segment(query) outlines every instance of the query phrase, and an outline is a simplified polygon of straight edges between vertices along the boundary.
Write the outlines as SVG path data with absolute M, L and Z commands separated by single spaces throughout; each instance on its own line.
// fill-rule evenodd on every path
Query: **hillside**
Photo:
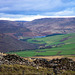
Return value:
M 0 20 L 0 33 L 13 33 L 24 32 L 31 31 L 25 27 L 21 26 L 15 22 L 13 21 Z
M 27 22 L 23 24 L 24 26 L 28 28 L 33 32 L 35 32 L 43 36 L 44 35 L 48 35 L 54 33 L 75 33 L 75 18 L 43 18 L 41 19 L 37 19 L 30 22 Z
M 19 36 L 29 37 L 36 36 L 42 36 L 49 35 L 55 33 L 65 33 L 63 34 L 68 33 L 75 33 L 75 18 L 41 18 L 43 19 L 38 19 L 31 21 L 27 22 L 23 21 L 12 21 L 0 20 L 0 33 L 5 33 L 9 35 L 14 35 L 18 37 Z M 13 34 L 8 34 L 8 33 L 12 33 Z
M 23 26 L 22 26 L 22 24 L 21 25 L 18 23 L 14 21 L 0 20 L 0 33 L 4 33 L 4 34 L 9 35 L 15 38 L 18 38 L 18 36 L 24 36 L 24 34 L 25 34 L 25 36 L 28 36 L 26 35 L 27 33 L 31 33 L 31 31 L 29 29 Z M 26 34 L 25 33 L 26 33 Z
M 0 34 L 0 52 L 6 52 L 13 51 L 22 50 L 35 49 L 39 46 L 35 44 L 32 44 L 18 40 L 8 35 L 2 34 Z
M 37 34 L 39 33 L 33 32 L 29 29 L 22 25 L 27 22 L 23 21 L 12 21 L 4 20 L 0 20 L 0 33 L 5 33 L 3 34 L 9 35 L 17 39 L 18 39 L 19 36 L 30 37 L 32 37 L 40 34 Z

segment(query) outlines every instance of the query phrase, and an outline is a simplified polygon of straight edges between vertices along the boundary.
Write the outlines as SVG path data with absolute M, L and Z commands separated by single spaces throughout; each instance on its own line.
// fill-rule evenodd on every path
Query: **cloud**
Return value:
M 75 5 L 74 1 L 75 2 L 74 0 L 73 2 L 71 1 L 67 2 L 69 1 L 67 1 L 66 5 L 64 0 L 17 0 L 19 1 L 15 0 L 6 0 L 8 1 L 4 0 L 1 0 L 0 3 L 0 11 L 15 11 L 15 10 L 18 11 L 58 11 L 60 8 L 60 10 L 71 6 Z M 5 10 L 3 10 L 3 9 L 4 9 Z
M 57 13 L 56 13 L 50 16 L 44 15 L 19 15 L 21 14 L 17 15 L 9 14 L 0 13 L 0 16 L 3 15 L 3 17 L 0 17 L 0 20 L 6 20 L 17 21 L 21 20 L 19 21 L 31 21 L 36 19 L 45 18 L 62 18 L 69 17 L 67 18 L 71 17 L 75 17 L 75 16 L 63 16 L 61 15 L 61 17 L 59 12 Z M 62 15 L 63 12 L 61 12 Z
M 43 15 L 48 16 L 75 16 L 75 7 L 71 8 L 68 8 L 64 10 L 56 12 L 49 12 L 43 13 Z
M 29 20 L 29 21 L 34 19 L 47 17 L 56 16 L 75 16 L 74 12 L 75 14 L 75 7 L 74 9 L 75 5 L 75 0 L 0 0 L 0 19 L 4 19 L 19 20 L 17 19 L 22 20 Z
M 69 8 L 63 11 L 60 11 L 55 13 L 56 16 L 75 16 L 75 8 Z

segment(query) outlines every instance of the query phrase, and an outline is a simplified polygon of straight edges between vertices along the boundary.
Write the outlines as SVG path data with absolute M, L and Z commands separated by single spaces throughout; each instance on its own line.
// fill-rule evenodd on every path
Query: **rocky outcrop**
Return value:
M 75 61 L 71 60 L 73 59 L 66 58 L 63 58 L 59 59 L 55 59 L 48 61 L 45 59 L 37 59 L 33 62 L 35 63 L 39 65 L 39 66 L 51 68 L 56 68 L 58 70 L 70 70 L 75 71 Z
M 17 64 L 22 65 L 24 65 L 36 67 L 36 64 L 33 62 L 27 59 L 27 60 L 22 57 L 19 56 L 15 54 L 5 54 L 1 53 L 0 56 L 0 65 L 4 64 L 11 65 Z M 30 59 L 31 59 L 31 58 L 30 57 Z
M 19 56 L 12 54 L 7 54 L 5 55 L 0 55 L 0 65 L 3 64 L 7 64 L 8 65 L 13 64 L 11 65 L 15 64 L 26 65 L 36 67 L 38 70 L 39 68 L 39 66 L 47 68 L 52 68 L 54 72 L 60 72 L 60 70 L 62 70 L 69 71 L 67 70 L 71 71 L 75 71 L 75 61 L 73 61 L 73 60 L 68 58 L 54 59 L 49 61 L 45 59 L 40 58 L 36 58 L 32 59 L 32 58 L 29 59 L 33 61 L 31 61 L 27 60 Z

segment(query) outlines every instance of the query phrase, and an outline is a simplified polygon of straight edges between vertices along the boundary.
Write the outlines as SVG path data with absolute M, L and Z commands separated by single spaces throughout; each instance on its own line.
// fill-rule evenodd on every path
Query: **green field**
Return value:
M 27 40 L 27 42 L 31 43 L 42 44 L 46 44 L 46 46 L 57 44 L 69 42 L 73 41 L 71 42 L 75 42 L 75 33 L 72 34 L 69 34 L 59 35 L 47 37 L 39 38 L 35 38 Z M 62 42 L 59 41 L 63 39 L 64 38 L 66 38 L 69 37 L 71 38 Z
M 75 34 L 73 33 L 74 34 L 69 34 L 59 35 L 46 37 L 40 38 L 36 38 L 28 39 L 27 41 L 30 43 L 45 44 L 46 44 L 45 47 L 48 46 L 50 46 L 51 44 L 52 48 L 43 49 L 31 50 L 27 51 L 29 50 L 23 51 L 14 52 L 10 52 L 8 53 L 15 54 L 16 54 L 23 57 L 27 57 L 40 56 L 48 56 L 61 55 L 75 55 Z M 64 39 L 65 38 L 67 39 Z M 37 41 L 34 41 L 35 40 Z

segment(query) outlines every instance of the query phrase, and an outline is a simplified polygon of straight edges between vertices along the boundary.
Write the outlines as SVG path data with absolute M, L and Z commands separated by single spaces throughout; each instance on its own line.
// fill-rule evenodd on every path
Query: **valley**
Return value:
M 73 33 L 71 34 L 65 34 L 61 35 L 49 36 L 40 38 L 36 38 L 28 39 L 27 42 L 35 44 L 39 44 L 39 46 L 40 44 L 39 49 L 34 50 L 30 50 L 29 52 L 29 50 L 16 52 L 10 52 L 8 53 L 15 54 L 16 54 L 23 57 L 28 57 L 41 56 L 50 56 L 54 55 L 52 56 L 65 55 L 75 55 L 75 34 Z
M 36 19 L 32 21 L 14 21 L 0 20 L 0 51 L 6 53 L 11 53 L 9 54 L 13 53 L 18 54 L 20 56 L 26 57 L 41 56 L 52 56 L 57 55 L 55 56 L 60 55 L 74 55 L 75 53 L 75 26 L 75 18 L 44 18 L 40 19 Z

